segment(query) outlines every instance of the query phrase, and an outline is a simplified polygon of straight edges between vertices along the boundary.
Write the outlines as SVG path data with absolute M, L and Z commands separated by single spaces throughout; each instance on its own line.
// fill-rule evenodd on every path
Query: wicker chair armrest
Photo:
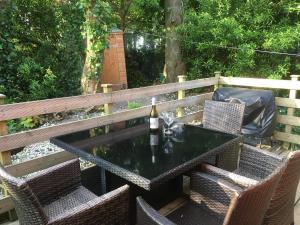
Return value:
M 45 205 L 59 198 L 60 197 L 69 193 L 76 188 L 81 184 L 81 177 L 80 164 L 78 159 L 74 159 L 76 160 L 71 160 L 54 166 L 44 170 L 40 171 L 25 179 L 26 181 L 33 191 L 42 205 Z
M 252 146 L 244 144 L 242 147 L 241 152 L 239 164 L 239 170 L 244 171 L 248 171 L 249 173 L 254 175 L 254 177 L 259 177 L 263 179 L 264 178 L 269 175 L 284 161 L 285 157 L 280 156 L 270 152 L 258 149 Z
M 129 185 L 125 185 L 121 187 L 108 193 L 94 199 L 88 202 L 70 210 L 66 211 L 58 217 L 54 218 L 49 221 L 48 225 L 82 225 L 93 224 L 110 225 L 114 224 L 119 225 L 129 225 Z
M 144 224 L 151 225 L 176 225 L 168 219 L 155 210 L 140 197 L 137 197 L 137 225 L 146 225 Z
M 190 199 L 194 202 L 213 214 L 220 215 L 225 215 L 233 199 L 237 198 L 243 190 L 242 188 L 232 183 L 230 183 L 224 180 L 214 176 L 200 172 L 193 172 L 191 176 L 190 195 Z
M 206 173 L 217 177 L 227 181 L 235 184 L 241 187 L 242 188 L 246 188 L 250 186 L 255 185 L 259 182 L 258 181 L 253 179 L 242 176 L 232 172 L 229 172 L 220 168 L 207 164 L 202 164 L 201 163 L 200 168 L 201 171 Z

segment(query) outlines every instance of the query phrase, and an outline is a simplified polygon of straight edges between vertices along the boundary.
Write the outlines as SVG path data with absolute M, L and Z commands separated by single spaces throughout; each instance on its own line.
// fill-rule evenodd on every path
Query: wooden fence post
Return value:
M 177 110 L 177 117 L 183 117 L 184 115 L 184 109 L 183 107 L 179 107 Z M 178 100 L 185 98 L 185 90 L 179 90 L 178 93 Z M 179 75 L 181 76 L 178 76 L 178 82 L 181 83 L 186 81 L 187 76 L 183 75 Z
M 103 93 L 111 93 L 112 91 L 112 84 L 104 84 L 100 85 L 103 87 Z M 105 104 L 104 107 L 105 114 L 111 114 L 112 112 L 112 103 L 107 103 L 109 104 Z
M 102 84 L 101 86 L 103 89 L 103 93 L 111 93 L 112 91 L 112 84 Z M 106 103 L 108 104 L 104 104 L 104 111 L 106 115 L 109 114 L 113 113 L 112 112 L 112 103 Z M 106 126 L 105 127 L 105 133 L 108 133 L 110 128 L 109 129 L 109 125 L 108 125 Z
M 9 151 L 2 151 L 0 154 L 0 161 L 2 165 L 10 165 L 11 163 L 11 152 Z M 0 136 L 6 135 L 8 133 L 7 122 L 5 121 L 0 121 Z M 6 96 L 1 94 L 0 95 L 0 105 L 4 104 L 4 101 Z M 2 148 L 1 150 L 3 150 Z
M 214 92 L 217 88 L 218 90 L 219 84 L 219 79 L 221 76 L 221 71 L 215 71 L 214 74 L 215 76 L 218 80 L 216 85 L 214 85 Z
M 290 90 L 289 97 L 291 99 L 296 99 L 297 95 L 297 90 Z M 288 116 L 294 116 L 295 109 L 293 108 L 288 108 L 287 113 Z M 286 125 L 285 128 L 285 132 L 287 133 L 291 133 L 292 131 L 292 126 L 290 125 Z M 290 76 L 292 81 L 298 81 L 298 80 L 300 76 L 300 75 L 292 75 Z M 288 148 L 292 145 L 288 144 Z
M 11 152 L 9 151 L 2 151 L 0 154 L 0 163 L 4 166 L 12 164 L 11 156 Z M 0 121 L 0 136 L 3 136 L 8 134 L 8 130 L 7 123 L 6 121 Z M 2 94 L 0 94 L 0 105 L 5 104 L 5 100 L 6 96 Z M 11 221 L 15 219 L 15 217 L 12 210 L 11 210 L 9 211 L 8 212 L 8 216 Z M 6 189 L 2 186 L 4 196 L 8 196 L 9 195 L 7 189 Z M 3 150 L 2 148 L 1 150 Z

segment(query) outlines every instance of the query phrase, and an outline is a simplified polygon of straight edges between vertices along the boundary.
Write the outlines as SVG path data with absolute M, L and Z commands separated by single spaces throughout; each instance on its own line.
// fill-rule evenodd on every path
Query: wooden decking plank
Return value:
M 300 204 L 300 184 L 299 182 L 298 186 L 295 199 L 295 204 Z M 299 209 L 300 211 L 300 208 Z
M 19 225 L 19 221 L 15 221 L 11 222 L 6 222 L 1 225 Z
M 190 178 L 186 176 L 183 176 L 183 190 L 184 196 L 178 198 L 160 209 L 159 212 L 163 215 L 167 215 L 169 214 L 186 203 L 187 201 L 187 195 L 189 194 L 189 190 Z
M 300 225 L 300 202 L 298 202 L 298 205 L 297 203 L 294 209 L 294 219 L 295 225 Z
M 169 214 L 178 208 L 183 205 L 187 202 L 187 199 L 185 197 L 182 197 L 178 198 L 165 206 L 158 211 L 163 215 L 167 215 Z

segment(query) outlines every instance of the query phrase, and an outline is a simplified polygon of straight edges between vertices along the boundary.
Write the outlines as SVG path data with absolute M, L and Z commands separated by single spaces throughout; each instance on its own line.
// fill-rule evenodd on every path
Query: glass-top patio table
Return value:
M 161 184 L 186 172 L 198 165 L 199 163 L 204 162 L 210 157 L 219 153 L 238 148 L 242 137 L 198 127 L 200 126 L 185 125 L 182 133 L 168 137 L 163 134 L 162 129 L 156 134 L 150 133 L 149 126 L 147 119 L 142 118 L 143 122 L 136 125 L 132 125 L 132 121 L 125 122 L 121 127 L 119 126 L 108 133 L 104 133 L 103 128 L 95 128 L 62 136 L 52 138 L 51 142 L 64 149 L 92 163 L 96 164 L 103 169 L 108 171 L 128 181 L 133 183 L 146 190 L 150 191 Z

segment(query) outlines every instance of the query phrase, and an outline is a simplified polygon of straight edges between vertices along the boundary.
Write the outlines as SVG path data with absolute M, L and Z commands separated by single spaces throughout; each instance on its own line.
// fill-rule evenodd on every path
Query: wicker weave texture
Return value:
M 264 220 L 264 225 L 289 225 L 294 223 L 294 204 L 297 188 L 299 182 L 300 176 L 300 150 L 298 150 L 289 154 L 287 160 L 287 166 L 272 197 L 270 205 L 266 213 Z
M 285 163 L 287 165 L 283 172 L 278 184 L 276 187 L 271 199 L 270 204 L 265 214 L 263 222 L 264 225 L 289 225 L 294 223 L 294 203 L 298 184 L 300 177 L 300 151 L 291 152 L 286 159 L 284 157 L 265 151 L 256 148 L 248 145 L 243 145 L 238 169 L 232 173 L 228 172 L 218 168 L 215 168 L 209 165 L 202 165 L 202 171 L 204 171 L 237 184 L 245 188 L 251 186 L 264 179 L 280 166 Z
M 239 224 L 248 225 L 261 224 L 266 211 L 269 205 L 270 200 L 278 182 L 280 178 L 285 167 L 283 164 L 282 166 L 275 170 L 275 172 L 268 177 L 257 184 L 246 189 L 239 197 L 236 202 L 235 208 L 232 208 L 230 214 L 227 214 L 227 219 L 225 217 L 226 225 L 234 225 Z
M 231 103 L 215 101 L 207 100 L 206 99 L 205 103 L 202 123 L 204 128 L 212 129 L 220 131 L 227 133 L 235 134 L 239 134 L 241 130 L 242 126 L 245 107 L 244 104 Z M 232 171 L 236 169 L 239 155 L 239 148 L 234 148 L 209 159 L 208 162 L 209 163 L 213 162 L 215 157 L 216 157 L 216 162 L 219 167 L 227 170 Z
M 8 174 L 2 166 L 0 168 L 0 179 L 8 190 L 12 198 L 21 225 L 75 225 L 125 225 L 129 224 L 129 186 L 125 185 L 102 196 L 98 197 L 89 191 L 81 185 L 79 160 L 73 160 L 54 166 L 26 179 L 22 179 L 16 178 Z
M 286 165 L 282 163 L 273 173 L 263 180 L 248 188 L 244 189 L 234 184 L 214 176 L 200 172 L 193 172 L 191 178 L 191 186 L 190 201 L 173 212 L 166 218 L 161 215 L 138 197 L 138 205 L 137 209 L 138 219 L 138 225 L 146 224 L 147 225 L 175 224 L 182 225 L 240 225 L 261 225 L 265 213 L 269 204 L 273 191 L 277 184 Z
M 241 151 L 239 164 L 238 169 L 234 172 L 237 174 L 245 176 L 256 180 L 260 180 L 264 179 L 274 171 L 284 160 L 284 158 L 271 153 L 266 151 L 261 150 L 249 145 L 244 144 L 242 147 Z
M 237 134 L 240 133 L 242 125 L 245 107 L 245 105 L 243 104 L 231 103 L 206 100 L 205 103 L 202 124 L 203 122 L 203 127 L 207 128 L 221 131 L 233 134 Z

